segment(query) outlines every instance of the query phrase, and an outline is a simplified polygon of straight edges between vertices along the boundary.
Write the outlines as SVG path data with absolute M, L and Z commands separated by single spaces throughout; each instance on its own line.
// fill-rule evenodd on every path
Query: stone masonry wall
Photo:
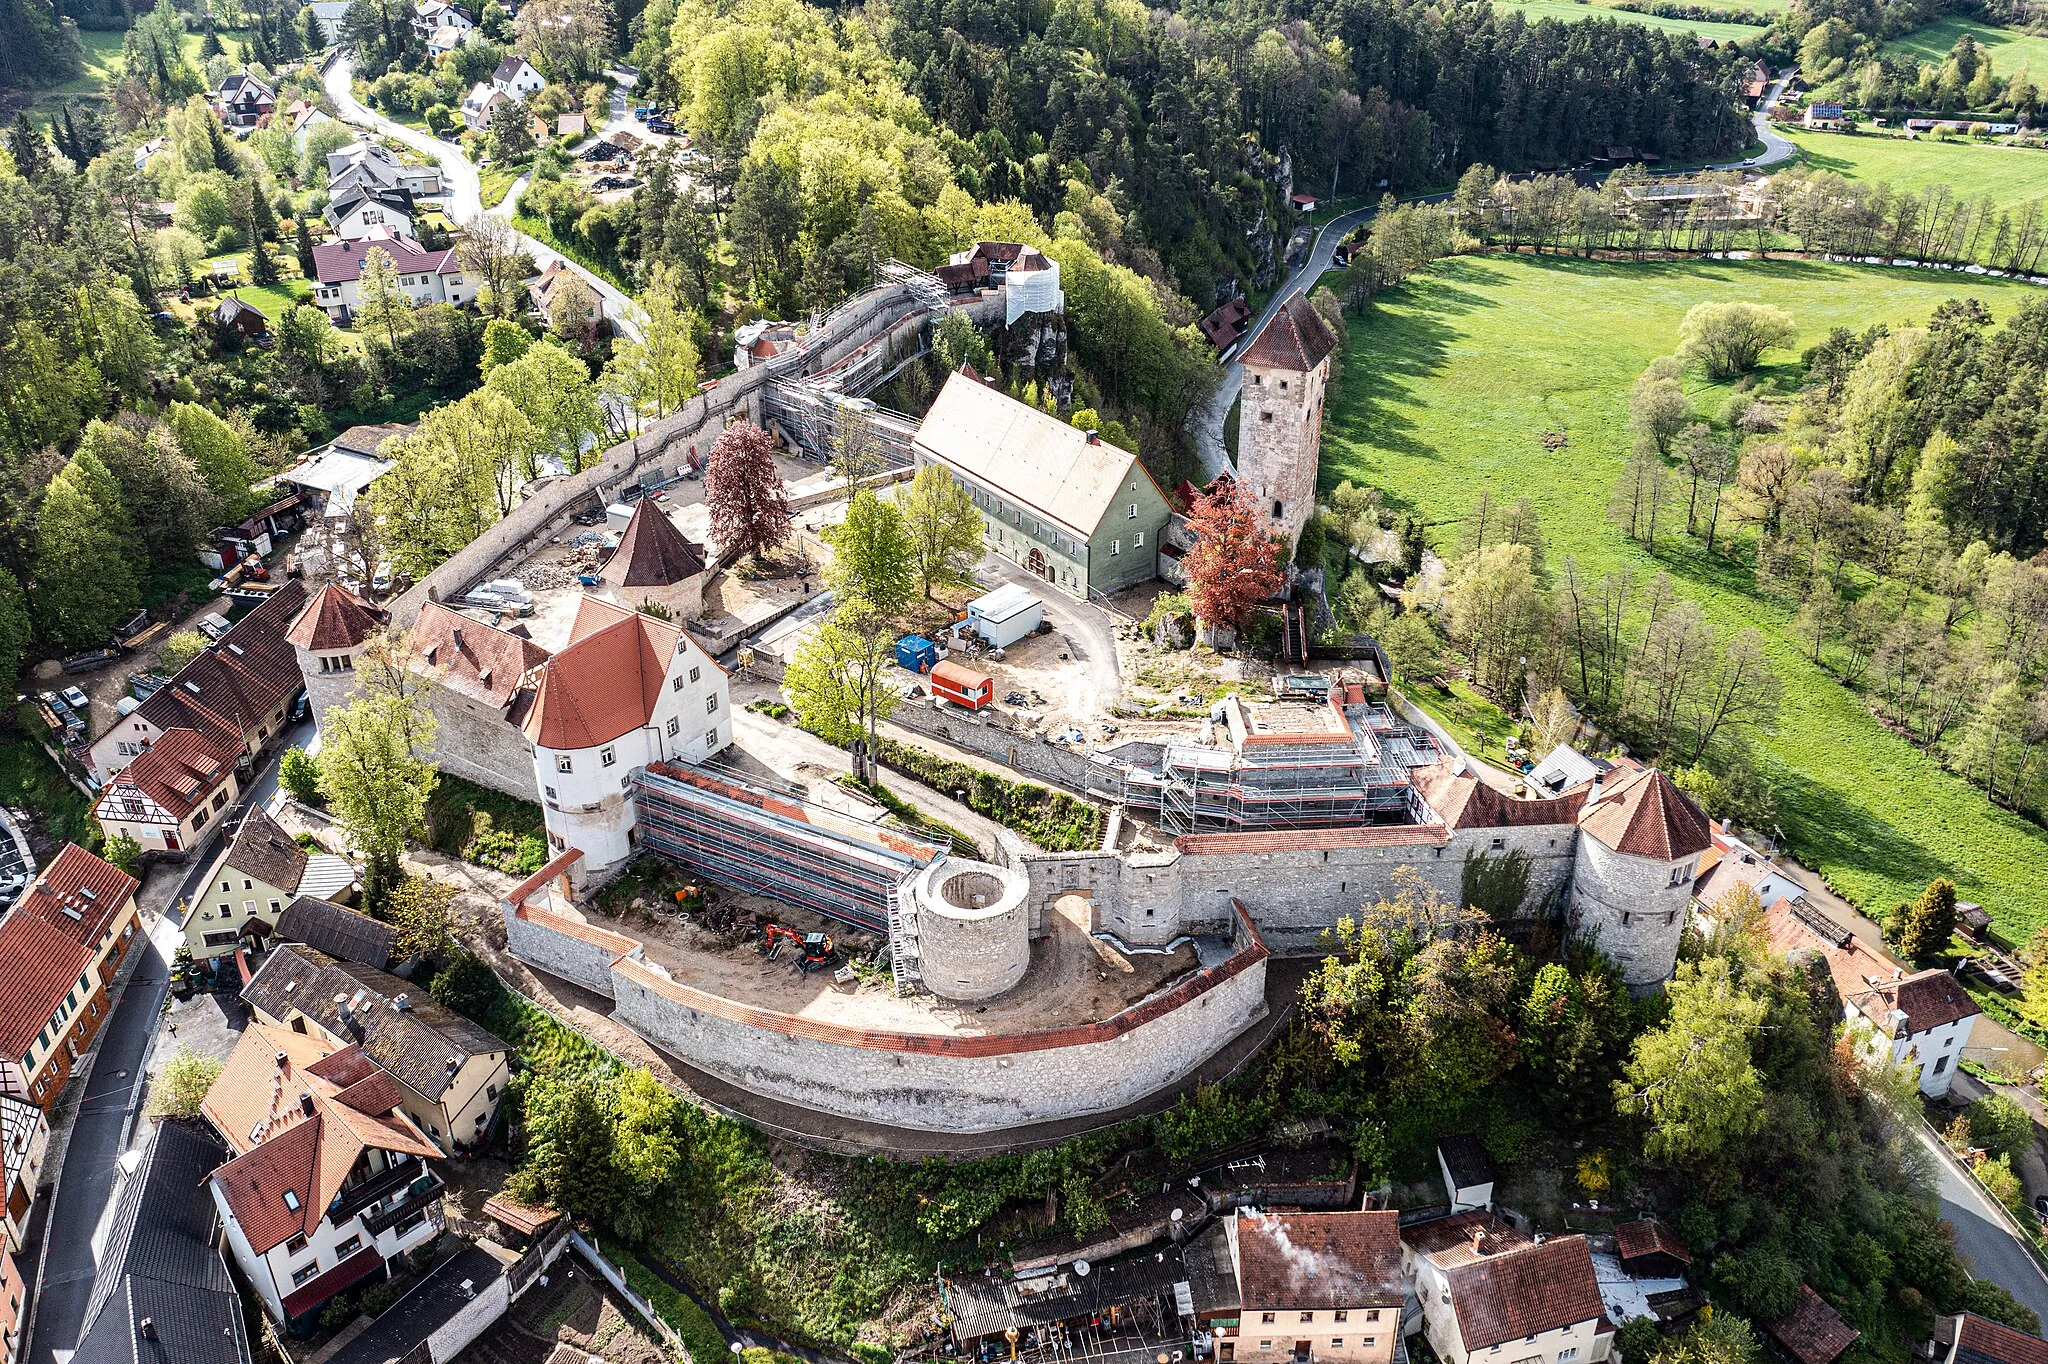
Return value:
M 1670 883 L 1672 864 L 1617 852 L 1589 835 L 1579 839 L 1578 860 L 1572 885 L 1570 916 L 1575 938 L 1590 942 L 1615 963 L 1625 985 L 1642 990 L 1670 977 L 1690 905 L 1691 877 L 1685 877 L 1675 886 Z
M 737 1019 L 701 1006 L 706 998 L 635 963 L 621 963 L 615 974 L 616 1017 L 666 1051 L 758 1093 L 861 1120 L 927 1130 L 980 1133 L 1107 1111 L 1138 1101 L 1182 1078 L 1264 1015 L 1265 960 L 1263 955 L 1178 1007 L 1098 1042 L 957 1054 L 936 1050 L 941 1041 L 1027 1044 L 1032 1036 L 960 1039 L 910 1034 L 888 1037 L 902 1048 L 847 1044 L 818 1035 L 801 1020 L 780 1015 Z
M 641 955 L 640 943 L 630 938 L 543 911 L 522 907 L 504 912 L 508 949 L 519 959 L 609 998 L 613 993 L 612 964 L 622 957 Z
M 489 710 L 443 685 L 434 685 L 424 692 L 427 707 L 440 724 L 434 755 L 440 770 L 536 804 L 541 800 L 534 771 L 531 747 L 522 732 L 495 710 Z
M 1092 765 L 1084 752 L 1045 741 L 996 724 L 983 715 L 977 715 L 949 706 L 941 711 L 925 700 L 907 702 L 892 712 L 887 723 L 938 739 L 1014 769 L 1022 777 L 1055 784 L 1085 794 Z

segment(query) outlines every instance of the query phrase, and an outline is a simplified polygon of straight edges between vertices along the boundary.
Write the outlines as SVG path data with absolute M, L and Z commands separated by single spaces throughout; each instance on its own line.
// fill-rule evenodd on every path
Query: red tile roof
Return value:
M 374 1244 L 367 1244 L 361 1250 L 283 1298 L 282 1304 L 286 1317 L 294 1317 L 327 1300 L 368 1277 L 385 1264 Z
M 571 643 L 542 664 L 535 698 L 525 717 L 524 732 L 533 743 L 552 749 L 580 749 L 598 746 L 649 723 L 662 696 L 669 661 L 683 638 L 681 627 L 590 597 L 582 598 L 571 633 Z
M 252 1020 L 203 1101 L 202 1110 L 236 1155 L 212 1175 L 255 1251 L 262 1254 L 297 1233 L 310 1233 L 367 1147 L 434 1160 L 441 1153 L 399 1109 L 399 1084 L 354 1047 L 338 1048 L 325 1039 Z
M 89 948 L 96 947 L 118 915 L 127 907 L 138 885 L 138 880 L 75 844 L 68 844 L 27 889 L 11 917 L 33 916 Z
M 1606 1311 L 1587 1244 L 1581 1236 L 1567 1236 L 1475 1256 L 1445 1272 L 1465 1349 L 1472 1352 L 1547 1331 L 1605 1318 Z
M 365 601 L 335 584 L 327 583 L 290 624 L 285 637 L 292 645 L 310 652 L 327 652 L 351 649 L 363 643 L 380 625 L 380 614 Z
M 239 753 L 246 745 L 248 735 L 304 684 L 295 653 L 285 632 L 306 599 L 306 587 L 295 578 L 283 584 L 228 632 L 220 644 L 198 655 L 167 685 L 156 689 L 132 715 L 161 732 L 183 727 L 197 730 L 219 749 Z
M 126 787 L 157 804 L 180 822 L 227 781 L 233 772 L 233 755 L 221 753 L 215 743 L 190 728 L 170 729 L 110 781 L 100 802 L 102 822 L 123 817 L 117 801 Z
M 1956 1333 L 1960 1347 L 1957 1354 L 1957 1364 L 1979 1364 L 1983 1361 L 1994 1361 L 1998 1364 L 2048 1364 L 2048 1342 L 1973 1313 L 1963 1312 L 1956 1317 Z
M 511 708 L 526 676 L 548 660 L 550 652 L 531 639 L 479 622 L 431 601 L 423 606 L 408 640 L 416 669 L 431 670 L 443 686 L 502 711 Z
M 1616 1224 L 1615 1231 L 1618 1253 L 1623 1260 L 1653 1254 L 1665 1254 L 1687 1264 L 1692 1263 L 1692 1254 L 1675 1232 L 1655 1219 L 1643 1218 Z
M 1765 1324 L 1768 1332 L 1802 1364 L 1831 1364 L 1859 1338 L 1860 1333 L 1845 1323 L 1838 1313 L 1809 1286 L 1802 1283 L 1799 1301 L 1791 1313 Z
M 1319 365 L 1335 348 L 1336 340 L 1327 325 L 1303 296 L 1298 294 L 1289 299 L 1254 338 L 1239 358 L 1246 365 L 1262 368 L 1307 372 Z
M 1772 950 L 1781 954 L 1802 950 L 1821 952 L 1841 1000 L 1890 1037 L 1924 1032 L 1982 1012 L 1948 970 L 1932 967 L 1907 977 L 1897 965 L 1867 946 L 1837 922 L 1810 905 L 1780 898 L 1765 910 L 1765 939 Z M 1905 1012 L 1903 1031 L 1894 1033 L 1893 1011 Z
M 19 1062 L 69 992 L 89 970 L 95 955 L 92 949 L 35 916 L 15 913 L 0 922 L 0 959 L 9 965 L 0 974 L 0 1055 Z
M 1674 862 L 1705 852 L 1712 844 L 1711 825 L 1704 813 L 1658 769 L 1643 768 L 1614 780 L 1588 795 L 1578 818 L 1582 829 L 1609 847 L 1626 854 Z
M 383 252 L 400 274 L 457 274 L 461 268 L 454 248 L 428 252 L 417 240 L 398 234 L 387 225 L 374 228 L 364 239 L 315 245 L 314 252 L 316 273 L 321 285 L 333 285 L 359 279 L 368 253 L 373 249 Z
M 1389 1210 L 1279 1214 L 1245 1213 L 1237 1217 L 1237 1275 L 1244 1309 L 1343 1309 L 1401 1305 L 1405 1294 L 1398 1212 Z
M 637 505 L 614 553 L 606 560 L 600 575 L 606 583 L 621 587 L 669 586 L 704 572 L 706 566 L 701 547 L 688 541 L 652 499 L 643 498 Z
M 1571 824 L 1578 819 L 1588 787 L 1576 787 L 1552 798 L 1516 799 L 1489 786 L 1469 771 L 1456 772 L 1451 763 L 1442 761 L 1412 770 L 1411 778 L 1418 792 L 1449 828 L 1522 827 Z
M 1890 1007 L 1906 1014 L 1906 1033 L 1922 1033 L 1982 1012 L 1948 969 L 1928 968 L 1876 991 Z

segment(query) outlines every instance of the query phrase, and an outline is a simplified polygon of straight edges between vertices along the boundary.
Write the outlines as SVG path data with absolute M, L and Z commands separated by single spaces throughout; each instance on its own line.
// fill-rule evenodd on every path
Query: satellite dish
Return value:
M 1080 1259 L 1074 1262 L 1073 1271 L 1077 1277 L 1086 1277 L 1091 1271 L 1090 1263 L 1085 1259 Z
M 1178 1206 L 1170 1210 L 1169 1218 L 1170 1222 L 1177 1223 L 1183 1220 L 1184 1216 L 1184 1210 Z

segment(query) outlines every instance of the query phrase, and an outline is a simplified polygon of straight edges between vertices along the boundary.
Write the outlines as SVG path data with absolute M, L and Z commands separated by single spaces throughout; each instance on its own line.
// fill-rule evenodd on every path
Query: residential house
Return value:
M 1436 1150 L 1450 1211 L 1456 1213 L 1491 1207 L 1495 1177 L 1495 1170 L 1478 1138 L 1470 1134 L 1459 1134 L 1438 1143 Z
M 1772 949 L 1781 953 L 1814 952 L 1823 957 L 1843 1004 L 1845 1022 L 1861 1027 L 1867 1052 L 1887 1051 L 1896 1063 L 1917 1069 L 1920 1092 L 1932 1098 L 1947 1094 L 1981 1010 L 1947 968 L 1929 968 L 1909 974 L 1865 944 L 1841 924 L 1806 901 L 1780 898 L 1768 905 L 1765 918 L 1765 935 Z
M 401 1108 L 402 1087 L 357 1044 L 283 1027 L 260 1015 L 246 1029 L 202 1104 L 202 1112 L 225 1142 L 232 1157 L 212 1171 L 208 1185 L 237 1265 L 273 1319 L 300 1334 L 311 1328 L 323 1303 L 345 1290 L 386 1276 L 387 1262 L 438 1236 L 445 1226 L 440 1206 L 441 1179 L 428 1163 L 442 1154 Z
M 308 135 L 321 124 L 336 122 L 311 102 L 300 98 L 287 106 L 284 112 L 284 125 L 297 151 L 304 152 Z
M 88 1051 L 110 1009 L 109 993 L 122 961 L 137 935 L 136 879 L 76 845 L 68 845 L 30 884 L 12 912 L 0 924 L 0 960 L 9 964 L 0 974 L 0 1092 L 29 1100 L 46 1112 L 57 1100 L 79 1057 Z
M 1405 1287 L 1398 1212 L 1389 1210 L 1271 1214 L 1236 1211 L 1224 1222 L 1241 1309 L 1236 1323 L 1214 1322 L 1217 1360 L 1240 1362 L 1338 1360 L 1385 1364 L 1393 1359 L 1400 1336 Z
M 353 962 L 380 970 L 392 965 L 395 931 L 391 925 L 328 900 L 303 894 L 286 907 L 276 925 L 275 940 L 280 943 L 300 943 L 339 961 Z
M 1760 904 L 1767 907 L 1782 899 L 1804 903 L 1806 895 L 1805 886 L 1751 845 L 1735 835 L 1717 827 L 1710 831 L 1711 845 L 1700 857 L 1693 886 L 1693 901 L 1697 909 L 1708 918 L 1717 918 L 1723 898 L 1741 884 L 1753 890 Z
M 258 1020 L 277 1027 L 320 1036 L 336 1047 L 355 1046 L 391 1076 L 397 1085 L 395 1103 L 444 1153 L 466 1148 L 486 1138 L 509 1073 L 509 1050 L 505 1043 L 396 976 L 360 963 L 340 961 L 304 945 L 283 943 L 270 952 L 242 992 Z
M 310 6 L 328 44 L 333 44 L 338 40 L 342 24 L 354 0 L 314 0 Z
M 26 1290 L 13 1250 L 0 1243 L 0 1364 L 14 1364 L 21 1356 L 25 1315 Z
M 465 127 L 480 133 L 488 130 L 492 119 L 500 110 L 517 102 L 510 95 L 487 82 L 478 81 L 461 104 L 460 115 Z
M 195 846 L 201 834 L 240 793 L 237 754 L 197 730 L 182 727 L 165 731 L 105 784 L 93 811 L 107 838 L 127 836 L 146 854 L 170 854 L 181 858 Z
M 1228 300 L 1202 319 L 1199 325 L 1206 339 L 1219 352 L 1226 350 L 1237 340 L 1252 317 L 1252 312 L 1245 297 L 1239 296 Z
M 1582 1236 L 1558 1236 L 1531 1241 L 1483 1208 L 1402 1228 L 1404 1258 L 1421 1310 L 1423 1331 L 1441 1364 L 1586 1364 L 1609 1358 L 1615 1326 L 1609 1321 L 1588 1245 Z
M 372 141 L 358 141 L 327 154 L 330 198 L 339 198 L 355 190 L 401 190 L 415 196 L 437 194 L 442 189 L 438 165 L 414 165 L 403 162 L 387 145 Z
M 443 24 L 425 37 L 424 43 L 430 58 L 438 58 L 460 47 L 467 39 L 471 30 L 455 24 Z
M 945 467 L 969 492 L 983 519 L 985 549 L 1017 563 L 1075 598 L 1111 593 L 1155 577 L 1160 535 L 1172 511 L 1166 497 L 1135 455 L 1000 392 L 966 367 L 950 377 L 911 441 L 916 464 Z
M 250 1364 L 251 1350 L 240 1298 L 220 1251 L 216 1206 L 208 1191 L 208 1175 L 226 1158 L 226 1150 L 212 1134 L 197 1124 L 159 1119 L 136 1168 L 122 1184 L 82 1326 L 75 1358 L 81 1364 L 166 1360 L 184 1364 Z
M 530 684 L 534 694 L 521 719 L 539 784 L 549 844 L 556 854 L 572 846 L 583 851 L 585 872 L 596 875 L 633 857 L 637 836 L 637 805 L 618 796 L 633 771 L 658 761 L 704 762 L 731 743 L 729 675 L 678 625 L 593 595 L 580 598 L 568 644 L 537 669 Z
M 42 1109 L 26 1098 L 0 1092 L 0 1250 L 20 1250 L 36 1194 L 51 1131 Z
M 2048 1364 L 2048 1341 L 1966 1311 L 1938 1318 L 1926 1354 L 1931 1364 Z
M 1772 79 L 1769 66 L 1759 57 L 1741 72 L 1742 96 L 1746 104 L 1753 110 L 1760 105 L 1768 92 Z
M 304 583 L 288 579 L 210 648 L 193 659 L 166 685 L 153 692 L 138 708 L 118 720 L 94 741 L 89 754 L 92 771 L 105 783 L 174 728 L 194 729 L 220 752 L 232 755 L 238 768 L 244 768 L 282 732 L 291 703 L 302 687 L 295 654 L 283 637 L 285 628 L 305 601 Z
M 547 82 L 526 59 L 515 54 L 506 56 L 494 71 L 490 79 L 491 86 L 522 105 L 528 98 L 546 87 Z
M 341 241 L 362 241 L 388 233 L 404 238 L 412 238 L 415 208 L 411 194 L 401 189 L 375 189 L 357 185 L 332 197 L 323 214 L 330 230 Z
M 561 259 L 551 260 L 541 274 L 526 280 L 536 311 L 551 327 L 563 329 L 593 325 L 604 317 L 604 301 L 601 295 Z
M 1810 129 L 1840 130 L 1847 125 L 1843 106 L 1839 104 L 1815 101 L 1806 106 L 1801 119 L 1803 126 Z
M 190 902 L 184 927 L 186 946 L 196 961 L 229 955 L 252 939 L 259 942 L 271 935 L 286 906 L 296 898 L 312 857 L 265 811 L 254 807 L 245 817 L 230 846 L 215 865 L 204 888 Z
M 1763 1323 L 1767 1337 L 1776 1354 L 1794 1364 L 1833 1364 L 1862 1334 L 1846 1323 L 1835 1309 L 1808 1285 L 1802 1283 L 1798 1300 L 1792 1311 L 1783 1316 Z
M 312 509 L 330 521 L 347 522 L 357 498 L 395 464 L 381 453 L 389 442 L 414 430 L 411 424 L 351 426 L 336 436 L 332 442 L 308 452 L 277 476 L 278 482 L 293 487 Z
M 465 34 L 474 29 L 475 23 L 466 9 L 445 0 L 415 0 L 414 11 L 411 22 L 415 33 L 424 39 L 442 28 L 454 28 Z
M 245 70 L 233 73 L 224 79 L 215 96 L 215 104 L 223 123 L 231 129 L 253 129 L 275 109 L 276 101 L 274 90 Z
M 431 251 L 386 224 L 369 227 L 361 239 L 315 245 L 314 252 L 318 283 L 313 300 L 336 322 L 349 322 L 361 305 L 360 278 L 370 252 L 383 252 L 397 273 L 400 288 L 415 306 L 443 302 L 460 305 L 474 301 L 475 292 L 464 275 L 455 248 Z

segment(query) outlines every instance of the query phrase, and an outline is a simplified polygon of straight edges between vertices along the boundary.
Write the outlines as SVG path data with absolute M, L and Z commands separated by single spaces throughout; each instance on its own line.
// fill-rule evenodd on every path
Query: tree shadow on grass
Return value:
M 1500 273 L 1472 260 L 1451 260 L 1404 286 L 1382 293 L 1371 313 L 1351 324 L 1351 340 L 1340 375 L 1337 400 L 1326 409 L 1323 449 L 1325 467 L 1342 464 L 1341 477 L 1358 473 L 1359 455 L 1371 447 L 1418 458 L 1441 458 L 1435 446 L 1418 437 L 1416 424 L 1400 410 L 1415 401 L 1418 383 L 1444 368 L 1461 329 L 1448 320 L 1499 306 L 1496 300 L 1463 285 L 1483 286 L 1497 281 Z
M 1809 866 L 1858 872 L 1870 877 L 1918 887 L 1943 875 L 1967 881 L 1976 879 L 1959 875 L 1957 868 L 1893 827 L 1871 810 L 1779 763 L 1770 774 L 1780 807 L 1779 823 L 1795 855 Z M 1891 906 L 1864 904 L 1865 911 L 1881 917 Z

